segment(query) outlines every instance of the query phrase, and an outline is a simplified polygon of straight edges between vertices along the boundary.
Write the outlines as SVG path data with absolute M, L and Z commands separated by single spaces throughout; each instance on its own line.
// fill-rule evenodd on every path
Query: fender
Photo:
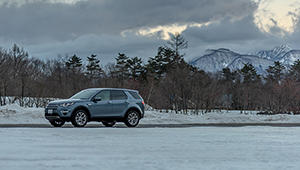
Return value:
M 124 115 L 124 117 L 126 113 L 130 110 L 134 110 L 138 111 L 142 119 L 144 114 L 142 111 L 139 107 L 134 106 L 130 106 L 126 111 Z
M 79 105 L 77 106 L 73 109 L 72 114 L 76 111 L 80 109 L 85 110 L 88 114 L 90 119 L 91 115 L 91 113 L 88 107 L 84 105 Z

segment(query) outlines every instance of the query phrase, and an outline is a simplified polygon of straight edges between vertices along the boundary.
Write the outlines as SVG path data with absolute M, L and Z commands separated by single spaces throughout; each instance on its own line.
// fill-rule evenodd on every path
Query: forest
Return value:
M 126 88 L 138 90 L 147 104 L 157 109 L 173 110 L 176 112 L 186 113 L 192 109 L 196 114 L 199 112 L 209 112 L 216 109 L 237 110 L 256 110 L 261 112 L 274 114 L 279 113 L 289 113 L 298 114 L 300 111 L 300 62 L 299 60 L 289 67 L 284 66 L 280 62 L 276 62 L 266 70 L 267 75 L 259 75 L 252 64 L 245 63 L 243 68 L 239 70 L 231 70 L 225 67 L 222 71 L 215 73 L 209 73 L 198 69 L 188 64 L 184 59 L 184 54 L 181 52 L 188 47 L 188 43 L 181 34 L 171 35 L 171 39 L 166 44 L 159 47 L 155 56 L 151 57 L 145 62 L 139 57 L 129 57 L 123 53 L 116 55 L 114 62 L 103 66 L 101 62 L 101 57 L 94 54 L 83 58 L 75 54 L 70 56 L 58 57 L 53 59 L 43 60 L 35 57 L 31 57 L 25 50 L 17 45 L 13 45 L 12 49 L 0 49 L 0 105 L 7 104 L 5 98 L 8 96 L 15 96 L 22 102 L 26 97 L 45 98 L 66 98 L 83 89 L 97 87 L 97 88 L 106 87 Z

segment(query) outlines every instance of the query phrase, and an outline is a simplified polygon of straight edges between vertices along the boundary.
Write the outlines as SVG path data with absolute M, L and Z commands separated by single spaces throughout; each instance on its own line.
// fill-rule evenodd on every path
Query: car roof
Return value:
M 131 91 L 139 93 L 137 92 L 139 91 L 135 90 L 122 88 L 121 88 L 90 88 L 86 89 L 83 90 L 118 90 Z

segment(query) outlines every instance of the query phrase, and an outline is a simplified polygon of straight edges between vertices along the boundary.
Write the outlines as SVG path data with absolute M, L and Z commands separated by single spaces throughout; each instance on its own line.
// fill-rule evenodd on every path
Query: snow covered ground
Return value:
M 240 111 L 220 111 L 208 113 L 197 115 L 184 115 L 180 114 L 170 113 L 155 111 L 145 111 L 145 118 L 141 120 L 140 124 L 173 124 L 196 123 L 269 123 L 300 123 L 300 115 L 256 115 L 256 112 L 250 112 L 241 114 Z M 16 104 L 0 107 L 0 124 L 48 124 L 44 117 L 44 108 L 23 108 Z
M 30 124 L 49 123 L 45 120 L 44 115 L 44 108 L 23 108 L 16 104 L 12 104 L 10 105 L 0 106 L 0 124 Z
M 219 111 L 197 115 L 185 115 L 181 114 L 169 113 L 153 111 L 148 111 L 145 115 L 145 119 L 144 119 L 140 122 L 144 123 L 155 124 L 161 124 L 166 123 L 173 124 L 196 123 L 300 123 L 300 116 L 298 115 L 257 115 L 255 111 L 241 114 L 240 111 Z
M 92 170 L 99 169 L 122 170 L 150 170 L 154 169 L 169 170 L 197 170 L 201 169 L 246 170 L 263 170 L 268 169 L 289 170 L 293 169 L 298 170 L 300 167 L 300 127 L 294 127 L 285 128 L 279 127 L 228 127 L 224 128 L 218 127 L 201 127 L 199 128 L 148 128 L 144 129 L 134 128 L 96 128 L 45 128 L 41 129 L 37 128 L 6 128 L 0 128 L 0 165 L 1 169 L 17 170 L 30 170 L 34 169 L 53 170 L 64 170 L 68 169 L 77 170 Z
M 155 169 L 170 170 L 222 169 L 228 170 L 241 169 L 278 169 L 282 170 L 289 169 L 300 169 L 300 127 L 276 127 L 255 126 L 251 127 L 208 127 L 174 128 L 80 128 L 0 128 L 0 169 L 24 170 L 39 169 L 49 170 L 56 169 L 90 170 L 99 169 L 126 170 Z M 185 115 L 153 111 L 146 111 L 145 118 L 141 120 L 141 124 L 173 124 L 196 123 L 260 123 L 264 122 L 277 123 L 300 123 L 300 116 L 292 115 L 278 115 L 268 116 L 256 115 L 255 111 L 243 115 L 238 111 L 229 111 L 215 112 L 198 115 Z M 0 124 L 49 124 L 44 118 L 44 108 L 23 108 L 17 105 L 0 106 Z

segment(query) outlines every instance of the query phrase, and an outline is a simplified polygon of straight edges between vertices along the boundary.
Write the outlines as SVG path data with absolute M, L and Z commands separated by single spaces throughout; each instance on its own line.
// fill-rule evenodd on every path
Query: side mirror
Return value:
M 94 97 L 92 101 L 95 102 L 97 102 L 102 100 L 101 97 Z

